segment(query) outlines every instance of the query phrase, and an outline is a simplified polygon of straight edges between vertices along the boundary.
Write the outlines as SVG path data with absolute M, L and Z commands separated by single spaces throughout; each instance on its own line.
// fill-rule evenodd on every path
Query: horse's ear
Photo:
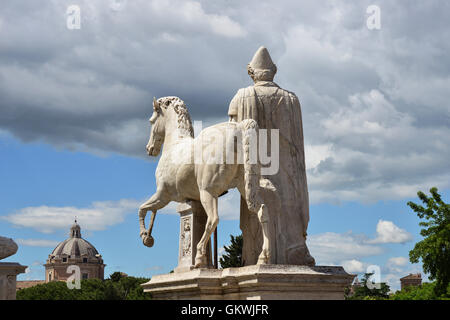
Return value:
M 154 111 L 158 111 L 160 108 L 159 104 L 155 97 L 154 96 L 153 103 L 153 107 Z

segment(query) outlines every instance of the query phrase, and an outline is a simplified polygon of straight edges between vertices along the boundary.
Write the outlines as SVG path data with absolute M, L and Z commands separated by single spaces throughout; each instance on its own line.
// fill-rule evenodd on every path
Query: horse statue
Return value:
M 151 133 L 146 149 L 149 156 L 158 156 L 164 143 L 163 150 L 155 173 L 157 190 L 139 209 L 140 236 L 146 246 L 151 247 L 154 243 L 151 233 L 156 212 L 164 207 L 172 201 L 181 202 L 192 200 L 200 201 L 207 215 L 205 230 L 197 246 L 197 253 L 195 259 L 195 268 L 207 267 L 207 258 L 206 253 L 208 241 L 217 226 L 219 221 L 218 208 L 218 197 L 225 193 L 232 188 L 237 188 L 241 195 L 245 199 L 250 211 L 257 214 L 263 230 L 263 247 L 257 263 L 264 264 L 269 262 L 268 211 L 259 193 L 261 179 L 259 162 L 254 160 L 256 144 L 254 139 L 258 128 L 256 121 L 248 119 L 238 123 L 234 122 L 224 122 L 205 128 L 195 139 L 191 119 L 185 104 L 180 98 L 171 96 L 153 100 L 153 114 L 149 120 L 151 124 Z M 153 211 L 148 231 L 145 226 L 145 218 L 148 211 Z M 223 161 L 225 156 L 227 161 Z

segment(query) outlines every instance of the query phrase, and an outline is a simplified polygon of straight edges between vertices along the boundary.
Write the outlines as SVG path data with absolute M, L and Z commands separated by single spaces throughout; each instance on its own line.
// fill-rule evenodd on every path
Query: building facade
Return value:
M 104 279 L 104 269 L 105 265 L 101 256 L 93 245 L 81 237 L 81 229 L 76 220 L 70 229 L 70 237 L 58 245 L 48 257 L 45 266 L 46 271 L 45 272 L 46 278 L 45 282 L 56 281 L 65 281 L 76 272 L 76 267 L 69 268 L 69 266 L 77 266 L 80 270 L 80 279 L 91 279 L 93 278 Z
M 400 278 L 401 285 L 401 289 L 403 289 L 409 286 L 419 286 L 422 284 L 422 280 L 421 275 L 420 273 L 416 274 L 410 274 L 402 278 Z

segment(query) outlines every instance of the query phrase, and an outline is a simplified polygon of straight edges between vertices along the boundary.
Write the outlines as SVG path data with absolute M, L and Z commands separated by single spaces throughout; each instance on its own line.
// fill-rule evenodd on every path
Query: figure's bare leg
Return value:
M 260 222 L 262 226 L 263 236 L 263 245 L 261 253 L 258 258 L 257 264 L 265 264 L 269 263 L 270 259 L 269 235 L 269 215 L 267 206 L 263 205 L 262 203 L 258 212 L 258 217 Z
M 209 192 L 205 190 L 200 190 L 200 199 L 203 206 L 207 215 L 207 220 L 204 233 L 197 246 L 197 252 L 195 260 L 195 268 L 206 267 L 207 265 L 207 257 L 206 255 L 207 245 L 212 233 L 217 226 L 219 221 L 218 212 L 218 201 L 217 197 L 212 196 Z
M 145 218 L 148 211 L 156 212 L 158 210 L 166 206 L 170 201 L 163 199 L 160 198 L 160 193 L 158 192 L 151 196 L 149 200 L 148 200 L 140 206 L 139 211 L 140 237 L 149 236 L 147 231 L 145 227 Z

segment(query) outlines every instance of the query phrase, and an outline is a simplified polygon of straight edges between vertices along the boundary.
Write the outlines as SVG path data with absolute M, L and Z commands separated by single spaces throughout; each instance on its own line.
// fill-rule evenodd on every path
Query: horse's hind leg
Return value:
M 265 264 L 269 263 L 270 259 L 270 254 L 269 231 L 269 214 L 267 206 L 263 202 L 261 198 L 261 194 L 262 193 L 258 192 L 257 198 L 252 200 L 256 202 L 255 205 L 258 209 L 259 208 L 257 212 L 251 212 L 258 215 L 258 218 L 262 228 L 263 238 L 263 243 L 262 250 L 257 260 L 257 264 Z M 244 182 L 237 185 L 237 187 L 243 198 L 247 199 L 245 192 Z
M 200 200 L 204 208 L 207 215 L 207 220 L 204 233 L 197 246 L 197 251 L 195 261 L 195 268 L 204 267 L 208 266 L 207 259 L 206 251 L 207 249 L 207 245 L 212 233 L 217 226 L 219 221 L 218 212 L 218 198 L 213 196 L 209 192 L 205 190 L 200 190 Z

